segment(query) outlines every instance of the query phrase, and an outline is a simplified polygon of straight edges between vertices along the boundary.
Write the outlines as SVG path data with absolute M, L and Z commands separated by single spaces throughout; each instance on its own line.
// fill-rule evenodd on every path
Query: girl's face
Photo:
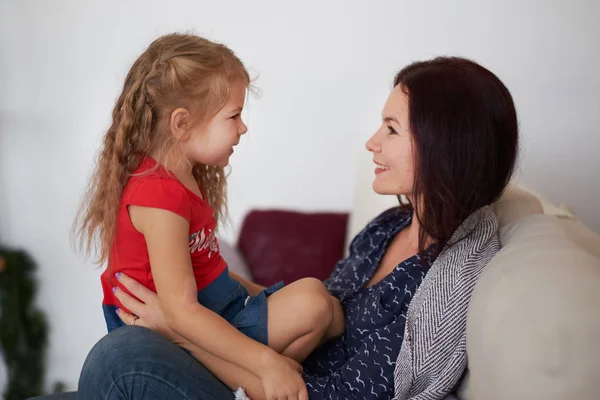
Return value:
M 413 143 L 409 123 L 409 97 L 398 84 L 391 92 L 383 109 L 381 126 L 366 143 L 367 150 L 373 153 L 373 160 L 375 164 L 375 178 L 372 185 L 375 192 L 382 194 L 405 195 L 412 201 L 414 178 L 414 162 Z
M 246 88 L 243 84 L 233 84 L 230 89 L 229 98 L 224 107 L 211 119 L 209 123 L 202 128 L 192 128 L 186 140 L 181 141 L 181 149 L 186 159 L 191 163 L 199 163 L 210 166 L 216 166 L 223 167 L 229 164 L 229 159 L 233 151 L 233 147 L 238 144 L 241 136 L 247 132 L 247 127 L 241 119 L 241 113 L 245 102 Z

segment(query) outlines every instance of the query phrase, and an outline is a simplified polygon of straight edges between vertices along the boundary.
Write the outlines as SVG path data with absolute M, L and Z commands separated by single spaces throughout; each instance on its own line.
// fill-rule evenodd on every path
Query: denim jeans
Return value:
M 82 400 L 108 399 L 123 400 L 147 400 L 234 399 L 233 391 L 214 376 L 188 353 L 162 336 L 146 328 L 135 326 L 124 326 L 113 331 L 100 340 L 93 348 L 85 361 L 80 378 L 77 399 Z
M 268 322 L 267 297 L 283 287 L 282 281 L 264 290 L 255 296 L 250 297 L 248 291 L 238 282 L 230 277 L 227 267 L 213 282 L 198 292 L 198 303 L 218 314 L 247 336 L 263 344 L 268 345 Z M 102 307 L 108 331 L 109 332 L 125 325 L 116 313 L 116 306 L 103 304 Z

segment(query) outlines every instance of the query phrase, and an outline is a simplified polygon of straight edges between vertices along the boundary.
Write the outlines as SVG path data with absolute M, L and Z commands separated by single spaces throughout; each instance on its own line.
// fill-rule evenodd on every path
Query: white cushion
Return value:
M 575 216 L 571 209 L 567 204 L 563 203 L 556 203 L 551 201 L 542 194 L 534 190 L 521 182 L 516 182 L 512 183 L 517 186 L 521 190 L 527 192 L 532 195 L 536 197 L 542 205 L 544 214 L 553 215 L 562 219 L 575 219 Z
M 565 227 L 570 221 L 561 221 L 555 217 L 546 215 L 529 215 L 511 222 L 501 228 L 500 234 L 502 249 L 489 264 L 477 283 L 469 308 L 467 335 L 467 348 L 469 360 L 469 371 L 458 394 L 465 400 L 529 400 L 533 399 L 554 400 L 588 400 L 600 398 L 600 260 L 571 240 L 581 233 L 576 226 Z M 588 244 L 600 247 L 600 237 L 587 236 Z
M 500 227 L 506 226 L 527 216 L 537 214 L 544 214 L 544 210 L 540 201 L 533 194 L 522 189 L 515 185 L 509 185 L 505 190 L 500 199 L 495 203 L 492 206 L 497 217 L 498 221 Z
M 580 246 L 589 253 L 600 259 L 600 236 L 599 236 L 581 223 L 575 220 L 564 220 L 561 224 L 568 239 Z

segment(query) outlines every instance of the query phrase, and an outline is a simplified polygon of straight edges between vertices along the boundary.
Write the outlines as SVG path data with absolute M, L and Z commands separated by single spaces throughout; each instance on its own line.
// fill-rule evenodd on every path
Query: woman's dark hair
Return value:
M 425 249 L 428 236 L 435 243 L 434 254 L 439 254 L 450 243 L 453 233 L 468 216 L 482 207 L 491 204 L 499 198 L 512 176 L 518 152 L 518 125 L 516 112 L 512 97 L 505 85 L 492 72 L 470 60 L 454 57 L 440 57 L 432 60 L 412 63 L 401 70 L 394 79 L 394 86 L 400 86 L 409 98 L 409 112 L 410 130 L 413 136 L 415 172 L 413 203 L 415 214 L 420 224 L 419 247 L 421 252 Z

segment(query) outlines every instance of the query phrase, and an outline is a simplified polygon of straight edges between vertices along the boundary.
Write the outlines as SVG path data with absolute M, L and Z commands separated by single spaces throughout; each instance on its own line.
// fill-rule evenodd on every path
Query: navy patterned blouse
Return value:
M 426 252 L 427 264 L 417 255 L 402 262 L 387 276 L 379 282 L 366 289 L 366 284 L 374 273 L 391 241 L 401 230 L 410 224 L 412 212 L 395 208 L 382 213 L 351 241 L 349 258 L 341 260 L 325 283 L 330 293 L 340 299 L 346 315 L 346 330 L 344 335 L 327 343 L 315 351 L 304 363 L 304 376 L 310 399 L 392 399 L 394 394 L 393 372 L 403 338 L 407 308 L 412 297 L 427 272 L 425 265 L 430 265 L 433 261 Z

